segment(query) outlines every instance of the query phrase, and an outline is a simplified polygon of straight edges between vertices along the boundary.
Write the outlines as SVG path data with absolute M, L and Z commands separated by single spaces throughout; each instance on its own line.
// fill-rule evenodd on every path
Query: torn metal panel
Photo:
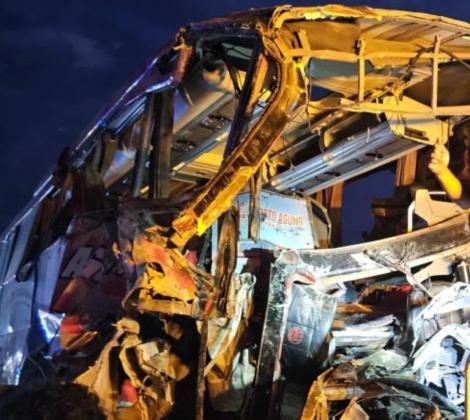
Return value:
M 413 230 L 411 210 L 415 214 L 420 217 L 430 226 L 434 225 L 458 215 L 464 213 L 464 211 L 458 204 L 433 200 L 431 197 L 431 193 L 427 190 L 418 189 L 415 194 L 415 199 L 408 211 L 408 232 Z M 432 195 L 436 196 L 443 195 L 439 192 Z
M 27 340 L 29 332 L 29 328 L 17 329 L 13 332 L 0 335 L 0 356 L 2 361 L 1 368 L 2 372 L 0 378 L 3 384 L 10 385 L 17 385 L 20 380 L 21 371 L 25 361 L 28 357 Z
M 102 214 L 97 213 L 89 215 L 77 216 L 72 222 L 69 229 L 69 237 L 64 251 L 50 308 L 51 312 L 58 312 L 65 315 L 60 328 L 60 345 L 71 352 L 83 347 L 95 340 L 106 340 L 106 335 L 97 333 L 106 319 L 116 320 L 121 310 L 121 302 L 126 293 L 129 279 L 112 250 L 114 221 L 108 219 Z
M 33 357 L 38 353 L 46 353 L 51 356 L 56 350 L 54 341 L 59 341 L 57 337 L 64 315 L 60 313 L 51 313 L 50 308 L 51 302 L 61 266 L 62 261 L 66 246 L 65 238 L 61 238 L 41 253 L 36 263 L 32 274 L 36 283 L 33 307 L 32 320 L 33 327 L 28 338 L 28 346 L 30 353 Z
M 398 374 L 408 365 L 408 358 L 405 356 L 392 349 L 387 350 L 385 349 L 381 349 L 361 359 L 357 360 L 357 363 L 365 367 L 364 376 L 369 379 L 382 376 L 392 376 L 396 371 Z
M 213 259 L 214 263 L 213 268 L 217 282 L 217 286 L 220 290 L 217 306 L 223 313 L 225 310 L 230 289 L 234 287 L 231 283 L 234 281 L 233 276 L 236 266 L 236 262 L 238 250 L 239 226 L 239 214 L 236 208 L 232 208 L 224 214 L 221 223 L 220 232 L 218 236 L 217 248 L 214 247 L 213 254 L 216 253 Z
M 20 380 L 24 363 L 27 358 L 33 357 L 39 352 L 48 352 L 48 346 L 56 337 L 63 315 L 50 313 L 49 309 L 57 278 L 65 245 L 62 239 L 56 242 L 39 256 L 36 262 L 30 265 L 21 283 L 11 280 L 2 285 L 0 291 L 0 305 L 5 311 L 0 323 L 1 349 L 0 360 L 2 360 L 1 377 L 4 383 L 17 385 Z
M 368 416 L 372 418 L 379 418 L 385 416 L 389 418 L 398 418 L 405 413 L 411 418 L 428 419 L 429 413 L 439 413 L 450 418 L 462 416 L 461 410 L 436 392 L 412 381 L 395 379 L 379 378 L 368 380 L 361 379 L 353 366 L 349 365 L 340 365 L 334 369 L 329 369 L 319 376 L 310 389 L 301 418 L 307 420 L 323 420 L 345 412 L 335 403 L 339 401 L 349 401 L 346 411 L 352 406 L 359 411 L 361 416 Z M 360 409 L 354 405 L 360 403 Z
M 436 334 L 413 355 L 413 365 L 412 369 L 417 373 L 417 380 L 426 385 L 433 385 L 438 389 L 444 390 L 444 393 L 450 401 L 457 405 L 462 404 L 465 400 L 465 382 L 466 366 L 470 352 L 470 329 L 467 325 L 453 324 L 449 324 L 436 333 Z
M 170 344 L 160 339 L 154 339 L 150 341 L 143 341 L 140 337 L 140 326 L 138 322 L 129 318 L 124 318 L 117 323 L 117 330 L 115 336 L 105 347 L 96 363 L 76 379 L 77 383 L 84 385 L 98 396 L 102 407 L 109 418 L 120 418 L 119 414 L 121 410 L 127 408 L 120 405 L 120 388 L 123 384 L 122 380 L 118 377 L 116 368 L 119 363 L 131 384 L 137 391 L 137 400 L 133 403 L 138 409 L 138 418 L 147 419 L 155 418 L 159 419 L 165 417 L 170 411 L 174 403 L 175 383 L 188 375 L 189 370 L 171 350 Z
M 262 332 L 256 378 L 255 400 L 256 404 L 255 411 L 258 415 L 267 408 L 272 416 L 279 390 L 276 385 L 281 377 L 281 357 L 288 318 L 289 307 L 292 302 L 292 291 L 295 283 L 318 286 L 316 291 L 320 294 L 311 293 L 309 298 L 318 299 L 324 306 L 324 312 L 320 318 L 315 318 L 319 323 L 320 319 L 327 323 L 331 316 L 331 311 L 335 306 L 335 300 L 334 296 L 327 297 L 322 294 L 328 290 L 320 284 L 315 284 L 315 278 L 309 275 L 305 265 L 301 263 L 296 252 L 292 251 L 284 256 L 290 255 L 290 260 L 279 261 L 271 267 L 271 275 L 267 305 Z M 291 338 L 299 344 L 307 337 L 312 337 L 295 329 Z M 322 343 L 314 342 L 307 351 L 311 352 L 317 351 Z M 323 329 L 317 324 L 318 329 L 315 333 Z M 287 331 L 287 339 L 289 342 L 289 332 Z
M 363 348 L 368 350 L 376 348 L 383 348 L 395 335 L 393 328 L 394 318 L 392 314 L 378 319 L 366 322 L 354 324 L 346 324 L 344 329 L 331 331 L 335 342 L 336 347 L 352 347 L 356 351 L 360 352 Z
M 239 337 L 246 325 L 244 325 L 250 317 L 252 312 L 252 304 L 255 279 L 250 273 L 245 273 L 232 279 L 230 283 L 230 289 L 227 302 L 226 317 L 214 318 L 209 322 L 208 345 L 208 351 L 212 360 L 205 368 L 206 375 L 216 363 L 219 356 L 223 356 L 227 349 L 233 345 L 235 337 Z
M 215 409 L 224 412 L 240 412 L 244 407 L 250 394 L 255 372 L 255 368 L 250 359 L 250 349 L 241 347 L 243 337 L 246 332 L 253 309 L 253 295 L 255 279 L 252 275 L 245 273 L 233 279 L 231 283 L 231 288 L 227 305 L 227 317 L 212 318 L 208 325 L 208 350 L 211 360 L 204 368 L 204 373 L 207 377 L 207 384 L 209 396 Z
M 178 250 L 166 248 L 166 241 L 159 233 L 158 229 L 149 228 L 137 236 L 132 246 L 132 263 L 141 268 L 134 287 L 126 297 L 124 304 L 129 310 L 134 309 L 140 312 L 149 312 L 188 315 L 199 319 L 215 302 L 214 280 L 211 275 L 191 264 Z
M 13 385 L 17 385 L 19 381 L 22 368 L 25 361 L 29 354 L 27 341 L 32 325 L 32 316 L 34 300 L 34 289 L 35 285 L 34 280 L 31 278 L 27 281 L 19 283 L 12 279 L 2 284 L 0 291 L 0 304 L 4 311 L 0 321 L 0 339 L 1 343 L 0 348 L 1 372 L 0 380 L 6 384 Z
M 288 274 L 283 266 L 276 265 L 272 267 L 267 304 L 261 340 L 255 380 L 256 387 L 253 413 L 260 416 L 266 413 L 266 407 L 271 413 L 275 390 L 273 384 L 280 379 L 280 360 L 284 327 L 286 319 L 288 304 Z
M 340 418 L 340 420 L 368 420 L 369 418 L 368 414 L 364 411 L 360 405 L 356 402 L 356 398 L 351 399 L 351 400 L 349 404 Z
M 470 231 L 468 225 L 468 216 L 465 214 L 446 221 L 434 226 L 407 234 L 400 235 L 382 240 L 333 249 L 308 251 L 299 253 L 302 263 L 309 266 L 308 270 L 313 277 L 325 283 L 333 284 L 337 282 L 350 281 L 398 271 L 397 269 L 377 262 L 367 255 L 382 255 L 390 261 L 398 261 L 409 268 L 429 262 L 438 257 L 448 257 L 451 261 L 451 255 L 467 255 L 468 249 L 467 244 L 470 238 Z M 282 253 L 279 262 L 283 260 Z M 290 257 L 286 255 L 286 262 Z
M 312 369 L 313 361 L 319 353 L 331 329 L 336 312 L 337 301 L 336 297 L 322 292 L 314 285 L 308 285 L 294 284 L 292 288 L 292 294 L 287 316 L 287 320 L 283 342 L 282 361 L 287 375 L 297 371 L 296 375 L 301 375 L 307 373 L 304 371 Z
M 329 418 L 328 407 L 328 402 L 327 397 L 323 389 L 325 383 L 325 379 L 330 375 L 330 371 L 328 370 L 319 376 L 310 389 L 302 414 L 301 420 L 326 420 Z
M 27 213 L 23 216 L 21 222 L 2 239 L 5 249 L 2 260 L 2 265 L 0 275 L 0 282 L 5 282 L 10 280 L 16 276 L 22 265 L 27 262 L 24 259 L 28 249 L 31 239 L 31 235 L 35 233 L 34 230 L 40 207 L 41 206 L 37 205 L 30 208 Z
M 433 298 L 413 320 L 412 326 L 414 331 L 415 339 L 414 344 L 427 340 L 435 334 L 441 327 L 454 323 L 463 324 L 470 319 L 470 285 L 464 283 L 458 282 L 445 288 L 434 296 Z

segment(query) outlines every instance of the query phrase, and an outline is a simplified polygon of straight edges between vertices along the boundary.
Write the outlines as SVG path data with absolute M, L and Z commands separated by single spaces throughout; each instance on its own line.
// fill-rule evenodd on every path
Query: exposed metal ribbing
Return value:
M 332 147 L 319 155 L 300 164 L 278 175 L 272 179 L 271 184 L 276 190 L 283 191 L 294 188 L 298 185 L 315 177 L 326 173 L 346 163 L 347 162 L 371 152 L 392 142 L 396 137 L 390 130 L 388 123 L 383 123 L 356 136 L 347 139 Z

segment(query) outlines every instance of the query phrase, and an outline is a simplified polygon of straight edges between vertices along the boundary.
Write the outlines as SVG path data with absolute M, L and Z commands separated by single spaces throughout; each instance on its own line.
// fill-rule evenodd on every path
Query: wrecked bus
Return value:
M 318 7 L 282 6 L 245 12 L 182 27 L 175 38 L 119 96 L 82 139 L 62 153 L 53 172 L 37 190 L 28 206 L 3 234 L 0 249 L 0 381 L 6 385 L 51 378 L 79 383 L 97 396 L 108 418 L 251 418 L 319 419 L 334 418 L 458 418 L 464 414 L 465 368 L 470 351 L 469 212 L 463 203 L 450 200 L 428 168 L 429 154 L 438 143 L 450 150 L 450 169 L 457 174 L 467 167 L 470 132 L 470 24 L 424 13 L 331 5 Z M 374 225 L 354 244 L 342 245 L 343 226 L 356 223 L 357 212 L 344 213 L 344 193 L 354 180 L 362 179 L 363 190 L 382 181 L 383 169 L 394 175 L 389 195 L 373 197 L 370 213 Z

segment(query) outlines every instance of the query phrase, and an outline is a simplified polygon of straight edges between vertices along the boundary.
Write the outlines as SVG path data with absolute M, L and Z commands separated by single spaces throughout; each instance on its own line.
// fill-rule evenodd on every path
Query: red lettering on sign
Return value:
M 304 337 L 304 333 L 302 329 L 300 327 L 294 326 L 288 330 L 287 337 L 288 341 L 291 343 L 296 345 L 301 343 L 302 342 Z

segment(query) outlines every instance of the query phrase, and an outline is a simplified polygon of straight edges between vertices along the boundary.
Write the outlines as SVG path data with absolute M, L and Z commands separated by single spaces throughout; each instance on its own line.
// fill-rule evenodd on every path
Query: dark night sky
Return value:
M 144 66 L 174 34 L 182 24 L 228 14 L 234 11 L 279 4 L 279 1 L 241 0 L 201 1 L 179 0 L 162 1 L 126 0 L 103 1 L 79 0 L 15 0 L 0 2 L 0 109 L 1 113 L 0 134 L 0 233 L 28 201 L 32 193 L 54 162 L 61 148 L 74 143 L 83 130 L 122 86 L 130 82 Z M 433 13 L 470 21 L 470 0 L 371 0 L 367 5 Z M 294 5 L 315 5 L 310 1 L 295 1 Z M 366 1 L 344 1 L 343 4 L 364 4 Z

